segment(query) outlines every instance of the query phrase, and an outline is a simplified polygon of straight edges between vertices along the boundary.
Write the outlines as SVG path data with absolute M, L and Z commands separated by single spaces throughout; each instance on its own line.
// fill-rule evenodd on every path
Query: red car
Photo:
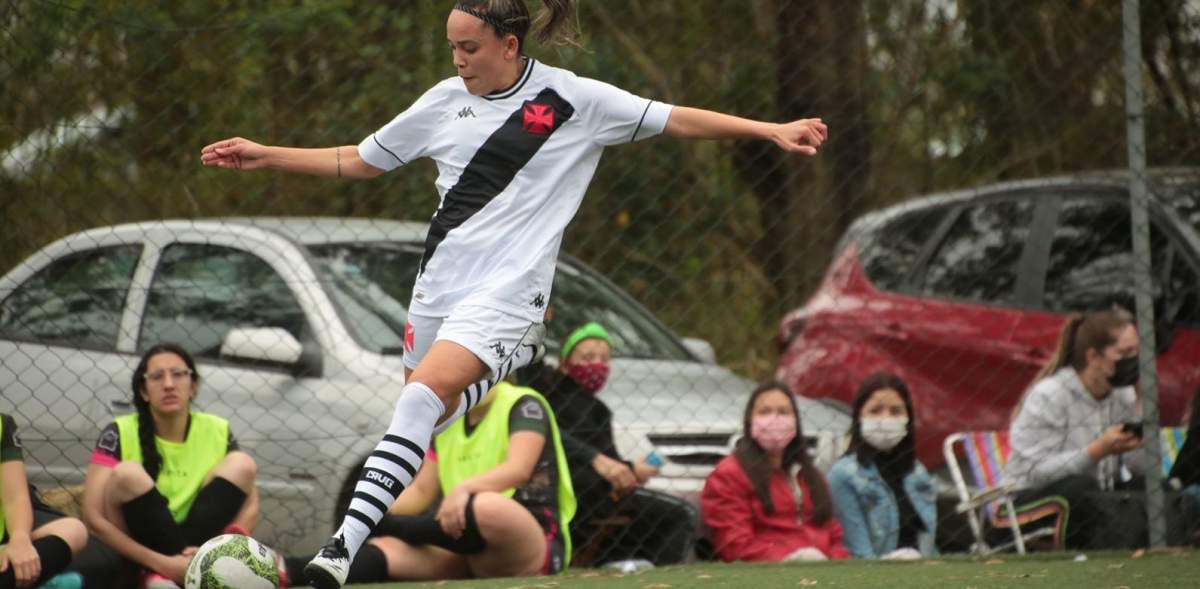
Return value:
M 821 285 L 803 307 L 787 314 L 781 322 L 777 377 L 803 396 L 851 402 L 860 382 L 873 371 L 888 370 L 904 378 L 914 396 L 919 458 L 930 467 L 943 464 L 940 444 L 946 435 L 955 431 L 1006 429 L 1017 401 L 1051 354 L 1067 313 L 1120 305 L 1134 309 L 1128 179 L 1120 173 L 1096 173 L 1002 184 L 920 198 L 866 215 L 855 222 L 840 242 Z M 1187 403 L 1200 386 L 1200 169 L 1154 171 L 1150 179 L 1153 293 L 1156 312 L 1160 415 L 1163 425 L 1180 424 Z

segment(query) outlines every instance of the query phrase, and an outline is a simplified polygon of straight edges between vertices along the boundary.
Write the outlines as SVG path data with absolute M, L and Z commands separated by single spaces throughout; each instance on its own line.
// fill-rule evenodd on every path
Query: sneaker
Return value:
M 38 586 L 38 589 L 82 589 L 83 585 L 83 579 L 79 572 L 65 572 L 55 576 Z
M 147 570 L 143 571 L 139 585 L 140 589 L 181 589 L 181 587 L 171 579 L 156 572 Z
M 338 536 L 334 536 L 326 543 L 312 560 L 305 566 L 304 571 L 311 584 L 318 589 L 340 589 L 345 582 L 350 564 L 350 558 L 343 539 Z
M 228 534 L 232 534 L 250 537 L 250 533 L 243 527 L 235 523 L 230 523 L 223 529 L 223 533 Z

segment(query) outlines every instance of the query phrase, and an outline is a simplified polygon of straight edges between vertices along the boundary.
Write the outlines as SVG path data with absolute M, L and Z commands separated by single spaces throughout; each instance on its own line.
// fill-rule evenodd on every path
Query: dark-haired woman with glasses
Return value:
M 240 451 L 226 419 L 190 409 L 199 389 L 200 376 L 191 355 L 179 346 L 161 343 L 146 352 L 134 372 L 132 382 L 133 400 L 138 412 L 118 417 L 102 431 L 94 450 L 84 486 L 83 518 L 91 532 L 126 558 L 143 568 L 141 587 L 167 589 L 180 587 L 192 552 L 199 544 L 223 532 L 248 533 L 257 521 L 259 506 L 255 486 L 256 464 L 248 454 Z

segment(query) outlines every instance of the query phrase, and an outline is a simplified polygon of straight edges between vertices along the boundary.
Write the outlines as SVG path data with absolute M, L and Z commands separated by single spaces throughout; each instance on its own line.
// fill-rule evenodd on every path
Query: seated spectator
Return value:
M 642 484 L 659 472 L 644 457 L 632 462 L 622 458 L 615 446 L 611 411 L 599 396 L 607 379 L 611 358 L 611 337 L 602 326 L 593 322 L 576 329 L 564 341 L 557 370 L 542 363 L 532 378 L 531 387 L 543 392 L 553 408 L 561 430 L 574 488 L 579 501 L 579 510 L 571 524 L 572 535 L 580 546 L 596 537 L 599 545 L 593 560 L 596 564 L 620 560 L 643 559 L 657 565 L 685 562 L 694 542 L 697 519 L 694 508 L 682 500 L 667 494 L 642 488 Z M 614 517 L 630 518 L 628 524 L 619 526 L 611 535 L 602 530 L 602 521 Z
M 770 383 L 759 386 L 751 395 L 744 414 L 744 434 L 737 443 L 733 454 L 721 460 L 707 479 L 701 495 L 702 518 L 712 532 L 715 551 L 725 561 L 771 561 L 844 559 L 850 556 L 842 541 L 842 527 L 833 516 L 829 489 L 823 475 L 811 462 L 802 433 L 797 405 L 791 391 L 782 383 Z
M 132 388 L 136 413 L 117 417 L 99 436 L 85 480 L 82 508 L 85 522 L 97 538 L 143 569 L 142 586 L 165 589 L 181 586 L 191 552 L 197 546 L 224 531 L 248 534 L 257 521 L 259 505 L 255 486 L 256 464 L 248 454 L 241 452 L 225 418 L 190 410 L 201 379 L 191 355 L 179 346 L 161 343 L 146 352 L 133 373 Z
M 1138 379 L 1138 336 L 1129 314 L 1119 311 L 1103 311 L 1070 318 L 1063 329 L 1055 353 L 1021 403 L 1010 429 L 1011 456 L 1004 470 L 1004 480 L 1021 490 L 1014 501 L 1019 505 L 1050 496 L 1064 497 L 1069 507 L 1064 534 L 1066 547 L 1074 549 L 1112 547 L 1113 538 L 1100 537 L 1099 528 L 1113 517 L 1099 493 L 1122 486 L 1124 470 L 1140 475 L 1143 471 L 1140 434 L 1124 430 L 1122 423 L 1141 421 L 1134 386 Z
M 829 478 L 833 493 L 834 513 L 844 530 L 844 543 L 855 558 L 908 559 L 937 555 L 934 542 L 936 529 L 936 493 L 931 476 L 915 456 L 914 445 L 915 435 L 912 402 L 908 388 L 902 380 L 890 373 L 878 373 L 867 378 L 860 387 L 855 398 L 848 451 L 831 467 Z
M 1171 487 L 1182 492 L 1187 497 L 1188 503 L 1187 513 L 1190 517 L 1189 526 L 1191 533 L 1191 542 L 1200 546 L 1200 388 L 1193 395 L 1193 399 L 1189 410 L 1188 427 L 1185 440 L 1168 476 L 1168 481 Z
M 464 417 L 435 437 L 434 446 L 410 486 L 402 492 L 351 565 L 347 582 L 374 582 L 390 580 L 422 580 L 542 575 L 562 572 L 569 564 L 572 543 L 566 529 L 577 507 L 556 423 L 546 401 L 536 391 L 501 381 Z M 291 578 L 304 580 L 302 570 L 307 558 L 287 558 Z M 434 516 L 426 513 L 440 499 Z
M 63 573 L 74 555 L 79 553 L 87 542 L 87 532 L 82 522 L 74 518 L 65 517 L 36 502 L 27 481 L 20 442 L 15 422 L 8 414 L 0 414 L 0 589 L 13 589 L 17 587 L 41 587 L 45 589 L 77 589 L 83 585 L 79 573 Z

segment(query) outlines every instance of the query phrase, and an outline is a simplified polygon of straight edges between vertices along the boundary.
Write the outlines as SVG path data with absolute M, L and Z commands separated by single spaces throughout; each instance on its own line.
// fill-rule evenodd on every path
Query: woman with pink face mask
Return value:
M 863 380 L 855 398 L 848 451 L 831 467 L 829 478 L 832 489 L 835 514 L 845 529 L 845 543 L 855 558 L 913 559 L 937 555 L 934 542 L 936 529 L 936 491 L 930 473 L 914 458 L 914 415 L 910 393 L 904 381 L 891 373 L 879 372 Z
M 720 461 L 707 479 L 701 497 L 702 518 L 711 531 L 715 552 L 725 561 L 771 561 L 844 559 L 850 556 L 842 542 L 843 528 L 833 516 L 829 489 L 824 477 L 813 464 L 807 450 L 793 393 L 782 383 L 767 383 L 756 388 L 751 395 L 745 411 L 743 436 L 738 442 L 733 453 Z

